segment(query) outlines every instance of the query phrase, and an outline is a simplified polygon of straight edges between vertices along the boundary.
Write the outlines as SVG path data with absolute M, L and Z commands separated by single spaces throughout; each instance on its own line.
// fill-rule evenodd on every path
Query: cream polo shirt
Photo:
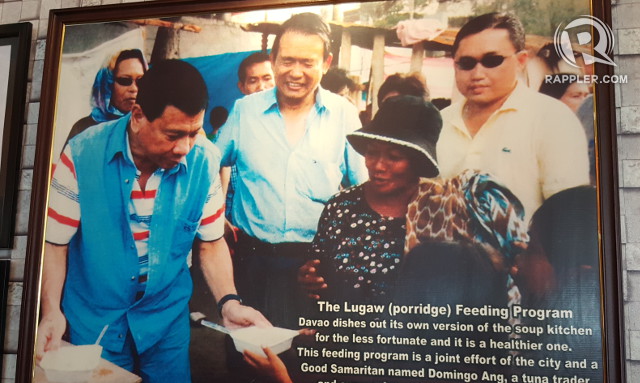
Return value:
M 437 159 L 442 176 L 446 178 L 454 177 L 467 168 L 491 173 L 520 199 L 525 209 L 527 221 L 545 199 L 562 190 L 589 183 L 588 149 L 585 134 L 577 118 L 570 109 L 559 101 L 518 84 L 501 108 L 492 114 L 474 137 L 470 135 L 462 118 L 463 102 L 454 104 L 442 111 L 444 125 L 437 143 Z

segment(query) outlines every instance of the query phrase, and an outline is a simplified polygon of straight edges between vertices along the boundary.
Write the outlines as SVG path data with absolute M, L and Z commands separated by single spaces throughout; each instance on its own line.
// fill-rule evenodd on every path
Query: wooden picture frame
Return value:
M 95 57 L 97 51 L 103 55 L 138 45 L 152 63 L 159 57 L 171 57 L 176 47 L 154 43 L 161 37 L 170 40 L 172 36 L 181 35 L 190 46 L 179 53 L 179 58 L 193 59 L 230 52 L 265 50 L 271 48 L 273 35 L 281 21 L 254 21 L 238 22 L 233 18 L 249 12 L 275 12 L 284 10 L 290 13 L 307 11 L 329 15 L 334 5 L 348 3 L 321 0 L 251 1 L 163 1 L 135 4 L 124 4 L 51 11 L 49 22 L 31 206 L 16 378 L 17 382 L 33 382 L 36 368 L 35 348 L 40 308 L 43 257 L 50 185 L 57 158 L 63 148 L 72 123 L 90 112 L 89 91 L 94 74 L 100 67 L 102 59 L 84 66 L 83 55 Z M 593 86 L 595 133 L 594 141 L 597 202 L 598 230 L 598 258 L 600 286 L 601 340 L 593 339 L 591 346 L 602 348 L 601 361 L 595 369 L 603 382 L 621 382 L 625 380 L 619 248 L 619 225 L 616 214 L 618 203 L 614 93 L 612 84 L 599 83 Z M 380 53 L 380 41 L 395 48 L 401 45 L 393 28 L 365 26 L 344 21 L 332 22 L 333 60 L 352 56 L 345 46 L 360 46 Z M 458 28 L 447 28 L 436 37 L 416 43 L 410 56 L 423 55 L 425 50 L 443 52 L 441 57 L 447 61 L 450 87 L 454 87 L 451 48 Z M 221 86 L 210 93 L 209 107 L 224 104 L 229 108 L 240 94 L 235 87 L 236 79 L 227 67 L 226 76 L 210 78 L 203 74 L 209 86 Z M 591 15 L 610 26 L 610 2 L 585 1 L 583 6 L 591 10 Z M 372 85 L 364 102 L 371 101 L 374 113 L 378 106 L 375 96 L 385 73 L 380 66 L 371 70 L 370 81 Z M 215 24 L 236 29 L 248 42 L 240 44 L 232 38 L 221 38 L 206 31 Z M 531 36 L 526 49 L 536 50 L 553 40 L 553 31 L 541 36 Z M 601 78 L 613 75 L 612 66 L 597 62 L 593 67 L 593 73 Z M 356 373 L 343 376 L 356 381 L 369 381 L 374 378 Z M 321 372 L 317 379 L 335 380 L 337 375 Z M 209 381 L 225 381 L 229 376 L 212 374 Z M 565 23 L 582 15 L 569 13 L 560 22 Z M 384 4 L 365 1 L 349 4 L 375 6 Z M 229 97 L 226 101 L 212 100 L 211 94 Z M 208 113 L 204 120 L 207 134 L 211 128 Z M 225 62 L 239 62 L 238 58 L 224 57 Z M 375 378 L 381 381 L 392 379 L 389 375 Z M 591 52 L 588 47 L 581 47 L 583 53 Z M 206 26 L 197 25 L 206 19 Z M 203 30 L 199 38 L 193 36 Z M 218 45 L 226 48 L 212 49 Z
M 0 248 L 12 248 L 17 204 L 22 137 L 27 86 L 27 79 L 32 25 L 27 23 L 0 25 L 0 46 L 4 50 L 1 56 L 3 69 L 2 78 L 2 99 L 5 100 L 1 106 L 2 110 L 2 126 L 0 138 L 0 185 L 2 185 L 0 192 Z

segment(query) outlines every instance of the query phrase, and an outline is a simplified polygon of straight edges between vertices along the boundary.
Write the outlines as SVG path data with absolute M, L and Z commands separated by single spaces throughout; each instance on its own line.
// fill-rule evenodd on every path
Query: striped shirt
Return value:
M 51 243 L 62 245 L 68 244 L 76 233 L 80 224 L 81 213 L 80 209 L 78 184 L 70 146 L 66 146 L 58 162 L 53 175 L 49 200 L 46 240 Z M 165 169 L 159 168 L 148 179 L 143 191 L 139 183 L 140 171 L 136 169 L 136 176 L 128 205 L 128 213 L 130 226 L 136 245 L 139 264 L 139 281 L 138 298 L 143 296 L 148 277 L 149 267 L 148 242 L 156 197 Z M 203 241 L 217 240 L 224 235 L 224 198 L 218 177 L 210 189 L 206 199 L 201 220 L 196 235 Z M 127 152 L 126 159 L 133 163 L 129 142 L 127 136 Z

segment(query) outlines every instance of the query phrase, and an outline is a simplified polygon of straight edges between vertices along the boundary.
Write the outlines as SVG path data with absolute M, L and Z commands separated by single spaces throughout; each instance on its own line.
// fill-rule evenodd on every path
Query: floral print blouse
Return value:
M 390 295 L 403 254 L 405 236 L 406 232 L 405 217 L 384 217 L 373 210 L 366 201 L 364 193 L 366 183 L 345 190 L 339 193 L 328 202 L 320 218 L 317 233 L 312 244 L 312 257 L 320 259 L 321 263 L 319 270 L 329 286 L 327 294 L 323 298 L 341 301 L 370 302 L 386 295 Z

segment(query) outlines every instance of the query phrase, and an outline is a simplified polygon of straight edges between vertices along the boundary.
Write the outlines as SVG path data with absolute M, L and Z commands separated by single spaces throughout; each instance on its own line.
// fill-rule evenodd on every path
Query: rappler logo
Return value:
M 563 28 L 561 23 L 557 28 L 554 34 L 554 44 L 556 52 L 570 65 L 576 67 L 581 67 L 577 64 L 572 45 L 570 35 L 571 30 L 586 25 L 591 25 L 594 37 L 591 32 L 581 32 L 573 33 L 578 45 L 586 45 L 594 41 L 593 52 L 600 57 L 585 53 L 581 53 L 586 65 L 592 64 L 596 62 L 609 65 L 616 66 L 610 56 L 612 53 L 614 45 L 614 37 L 612 29 L 603 22 L 597 18 L 589 15 L 580 15 L 582 16 L 572 21 Z

